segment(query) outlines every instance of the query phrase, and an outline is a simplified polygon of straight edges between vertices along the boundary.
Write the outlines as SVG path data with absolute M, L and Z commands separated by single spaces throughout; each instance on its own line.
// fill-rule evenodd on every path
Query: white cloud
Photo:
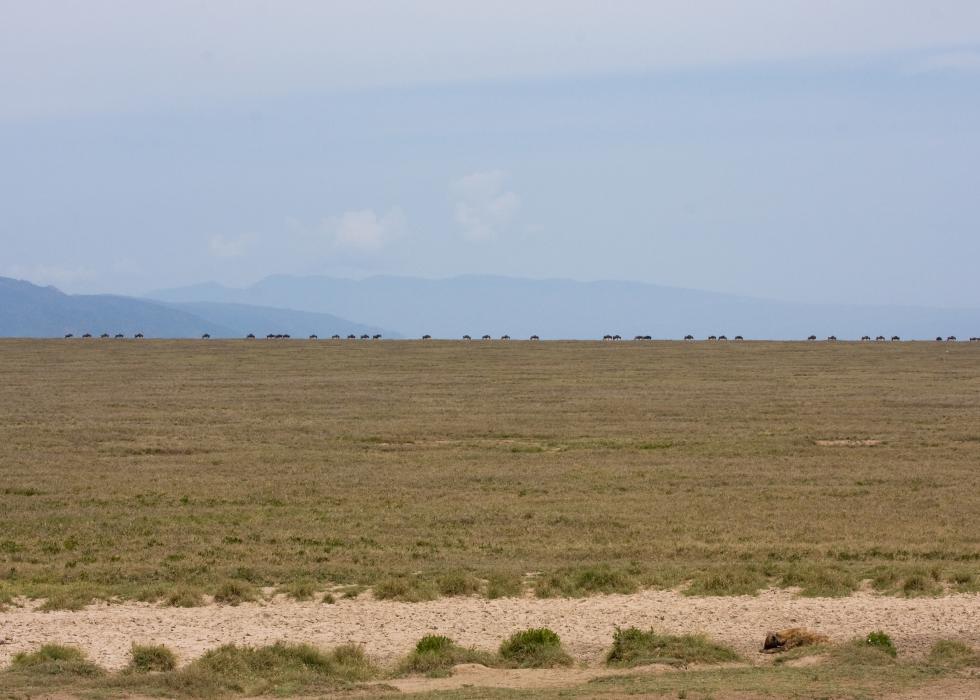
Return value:
M 404 233 L 405 218 L 401 210 L 396 208 L 383 215 L 379 215 L 372 210 L 359 210 L 346 212 L 340 216 L 324 220 L 322 227 L 332 238 L 337 247 L 364 252 L 376 252 Z
M 471 173 L 452 183 L 451 190 L 456 198 L 455 209 L 455 219 L 462 228 L 463 235 L 470 240 L 483 240 L 493 238 L 510 223 L 520 208 L 520 198 L 514 192 L 504 189 L 505 172 L 498 170 Z
M 927 58 L 914 67 L 912 72 L 916 74 L 940 72 L 980 72 L 980 51 L 970 50 L 946 52 L 933 55 Z
M 256 239 L 255 234 L 247 234 L 234 238 L 229 238 L 219 234 L 212 236 L 209 240 L 209 250 L 214 257 L 224 258 L 243 257 Z

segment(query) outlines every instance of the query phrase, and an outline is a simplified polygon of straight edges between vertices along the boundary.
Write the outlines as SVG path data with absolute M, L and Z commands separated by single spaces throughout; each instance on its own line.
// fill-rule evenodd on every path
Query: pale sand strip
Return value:
M 349 641 L 362 644 L 370 656 L 385 663 L 404 655 L 423 634 L 443 633 L 463 644 L 494 650 L 503 638 L 522 628 L 546 626 L 559 633 L 570 652 L 580 660 L 596 664 L 610 644 L 614 627 L 633 625 L 669 633 L 705 632 L 715 640 L 730 645 L 754 663 L 765 663 L 770 658 L 756 653 L 767 630 L 790 626 L 806 626 L 841 641 L 881 628 L 891 635 L 902 655 L 923 656 L 937 639 L 958 639 L 980 649 L 980 594 L 963 594 L 909 599 L 861 593 L 845 598 L 802 598 L 784 590 L 771 590 L 754 597 L 687 597 L 671 591 L 645 591 L 630 595 L 612 595 L 578 599 L 507 599 L 453 598 L 414 604 L 372 600 L 368 595 L 331 604 L 292 601 L 278 597 L 272 602 L 180 609 L 138 603 L 98 604 L 77 612 L 38 612 L 33 604 L 0 613 L 0 668 L 15 654 L 51 641 L 76 645 L 86 650 L 93 660 L 113 670 L 125 664 L 131 643 L 166 643 L 186 663 L 211 648 L 227 643 L 258 645 L 279 641 L 307 642 L 327 648 Z

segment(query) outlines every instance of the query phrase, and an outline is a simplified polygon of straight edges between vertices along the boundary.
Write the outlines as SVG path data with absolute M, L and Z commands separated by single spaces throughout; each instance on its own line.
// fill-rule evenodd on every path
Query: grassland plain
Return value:
M 3 341 L 0 347 L 0 601 L 19 594 L 49 598 L 52 607 L 74 607 L 98 596 L 164 600 L 172 591 L 215 593 L 230 583 L 321 591 L 329 584 L 376 584 L 406 599 L 486 590 L 489 581 L 507 594 L 520 582 L 544 596 L 684 585 L 690 594 L 742 594 L 769 585 L 802 587 L 804 594 L 841 595 L 869 580 L 882 592 L 910 596 L 980 589 L 980 345 L 965 343 L 796 343 L 333 341 Z

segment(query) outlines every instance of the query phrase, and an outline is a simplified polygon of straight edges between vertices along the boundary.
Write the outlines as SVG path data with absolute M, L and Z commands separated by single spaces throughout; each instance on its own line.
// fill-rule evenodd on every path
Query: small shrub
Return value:
M 516 633 L 502 643 L 499 652 L 503 660 L 510 665 L 523 668 L 546 668 L 571 665 L 573 660 L 562 647 L 559 636 L 548 628 L 533 628 Z
M 374 586 L 373 591 L 375 597 L 382 600 L 396 600 L 406 602 L 419 602 L 438 599 L 438 591 L 432 583 L 416 577 L 407 577 L 401 576 L 385 578 Z
M 897 656 L 897 651 L 895 646 L 889 635 L 882 631 L 876 631 L 867 635 L 865 639 L 865 644 L 881 651 L 887 654 L 893 658 Z
M 197 607 L 203 605 L 204 601 L 202 593 L 198 589 L 183 585 L 172 588 L 164 597 L 164 604 L 170 607 L 179 607 L 184 608 Z
M 12 660 L 10 668 L 12 671 L 42 675 L 60 675 L 93 676 L 101 675 L 105 673 L 103 669 L 88 660 L 84 653 L 79 648 L 58 644 L 47 644 L 32 652 L 22 652 L 15 655 Z
M 895 662 L 896 651 L 887 635 L 881 632 L 875 632 L 863 638 L 859 638 L 843 645 L 831 648 L 831 656 L 840 664 L 850 666 L 875 666 L 888 665 Z
M 460 572 L 453 572 L 442 575 L 438 578 L 437 583 L 439 592 L 444 596 L 456 596 L 471 595 L 479 591 L 480 584 L 479 580 L 468 574 Z
M 915 573 L 908 576 L 904 581 L 901 588 L 903 594 L 907 596 L 930 595 L 935 595 L 941 592 L 941 588 L 932 577 L 926 575 L 921 573 Z
M 929 658 L 930 663 L 941 666 L 958 667 L 980 667 L 980 654 L 967 645 L 961 642 L 948 640 L 940 640 L 935 643 L 930 651 Z
M 449 670 L 455 665 L 465 663 L 475 663 L 488 666 L 495 665 L 495 659 L 492 654 L 469 648 L 465 648 L 457 644 L 449 637 L 438 635 L 428 635 L 419 640 L 415 648 L 401 664 L 399 669 L 403 672 L 410 672 L 432 674 L 441 674 Z
M 342 588 L 342 597 L 345 598 L 354 599 L 360 596 L 368 588 L 360 585 L 350 585 Z
M 175 653 L 164 645 L 138 645 L 134 644 L 131 649 L 130 662 L 126 669 L 130 673 L 166 672 L 174 670 L 177 666 Z
M 487 599 L 495 599 L 509 597 L 520 597 L 524 591 L 520 577 L 515 575 L 497 574 L 493 574 L 488 579 L 486 593 Z
M 75 589 L 69 588 L 51 592 L 39 608 L 39 610 L 46 611 L 53 611 L 60 610 L 75 611 L 82 610 L 93 602 L 96 596 L 91 590 L 85 589 Z
M 256 600 L 258 596 L 256 589 L 250 584 L 243 581 L 230 580 L 220 584 L 214 595 L 215 602 L 236 606 L 242 603 Z
M 296 600 L 301 601 L 312 599 L 316 591 L 316 586 L 314 582 L 306 579 L 301 579 L 292 582 L 283 588 L 283 592 L 288 596 Z
M 325 604 L 335 604 L 336 600 L 332 593 L 327 592 L 321 597 L 321 602 Z
M 626 667 L 657 663 L 680 665 L 691 663 L 720 663 L 738 660 L 738 655 L 729 648 L 713 643 L 705 635 L 686 635 L 678 636 L 658 634 L 652 630 L 645 631 L 632 627 L 627 629 L 616 628 L 613 639 L 613 645 L 606 659 L 608 665 Z

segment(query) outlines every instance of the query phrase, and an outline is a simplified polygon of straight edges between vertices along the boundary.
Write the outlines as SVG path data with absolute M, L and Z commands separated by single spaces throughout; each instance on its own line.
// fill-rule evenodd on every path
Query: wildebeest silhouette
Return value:
M 318 338 L 319 337 L 315 334 L 311 334 L 308 339 L 313 340 L 317 340 Z
M 125 338 L 125 335 L 121 333 L 117 333 L 114 337 L 116 339 L 121 339 Z
M 134 335 L 134 338 L 138 339 L 142 339 L 144 338 L 144 334 L 141 332 L 139 332 Z
M 870 336 L 866 335 L 865 335 L 861 337 L 862 342 L 863 341 L 869 341 L 871 340 Z
M 809 341 L 814 341 L 817 339 L 816 335 L 812 335 L 812 334 L 806 339 Z
M 835 335 L 831 335 L 827 337 L 828 342 L 829 341 L 836 341 L 838 340 L 836 336 Z
M 727 340 L 727 336 L 723 335 L 720 335 L 718 338 L 718 340 Z
M 248 335 L 247 333 L 246 339 L 255 339 L 255 335 L 253 333 L 249 333 Z
M 109 333 L 102 333 L 100 336 L 100 338 L 105 339 L 110 337 Z
M 484 340 L 491 340 L 491 336 L 487 334 L 486 334 L 482 336 L 483 341 Z
M 689 334 L 684 336 L 684 340 L 688 341 L 692 341 L 694 340 L 694 336 Z
M 743 336 L 740 335 L 736 335 L 734 339 L 736 341 L 740 341 L 744 340 Z
M 283 334 L 281 337 L 284 339 L 289 339 L 292 337 L 288 334 Z
M 349 334 L 347 337 L 347 339 L 356 339 L 356 335 L 352 334 Z
M 937 336 L 936 339 L 937 342 L 942 342 L 943 340 L 943 338 L 939 336 Z
M 211 338 L 210 334 L 206 333 L 205 333 L 200 337 L 203 339 L 209 339 Z
M 876 342 L 883 341 L 885 340 L 885 337 L 882 335 L 878 335 L 875 339 Z
M 68 333 L 64 335 L 64 338 L 68 339 L 74 337 L 72 333 Z
M 776 653 L 803 646 L 828 643 L 830 638 L 803 628 L 788 628 L 774 632 L 769 632 L 766 636 L 762 651 L 764 653 Z
M 707 339 L 711 341 L 717 340 L 717 337 L 714 335 L 709 335 Z
M 900 337 L 898 335 L 894 335 L 891 337 L 891 341 L 900 341 Z
M 465 335 L 461 338 L 464 340 L 471 340 L 471 336 L 469 335 Z
M 341 338 L 342 337 L 338 334 L 335 334 L 330 337 L 335 340 L 336 340 Z
M 82 335 L 82 338 L 92 338 L 92 334 L 90 333 L 86 333 Z
M 372 336 L 372 339 L 377 340 L 382 339 L 382 335 L 380 334 L 376 334 Z
M 510 336 L 505 334 L 501 336 L 501 340 L 509 340 L 510 338 Z
M 955 341 L 957 340 L 956 336 L 952 336 L 952 335 L 946 338 L 947 341 Z
M 603 340 L 612 340 L 613 336 L 609 334 L 607 334 L 603 336 Z
M 365 339 L 370 339 L 370 335 L 368 334 L 362 334 L 360 337 L 360 339 L 364 340 Z
M 530 335 L 530 340 L 535 341 L 540 340 L 539 336 L 537 335 L 532 335 L 531 337 Z
M 430 340 L 432 336 L 428 334 L 426 334 L 422 336 L 423 341 L 424 340 Z
M 612 339 L 615 341 L 621 340 L 622 339 L 621 335 L 617 334 L 615 334 Z

